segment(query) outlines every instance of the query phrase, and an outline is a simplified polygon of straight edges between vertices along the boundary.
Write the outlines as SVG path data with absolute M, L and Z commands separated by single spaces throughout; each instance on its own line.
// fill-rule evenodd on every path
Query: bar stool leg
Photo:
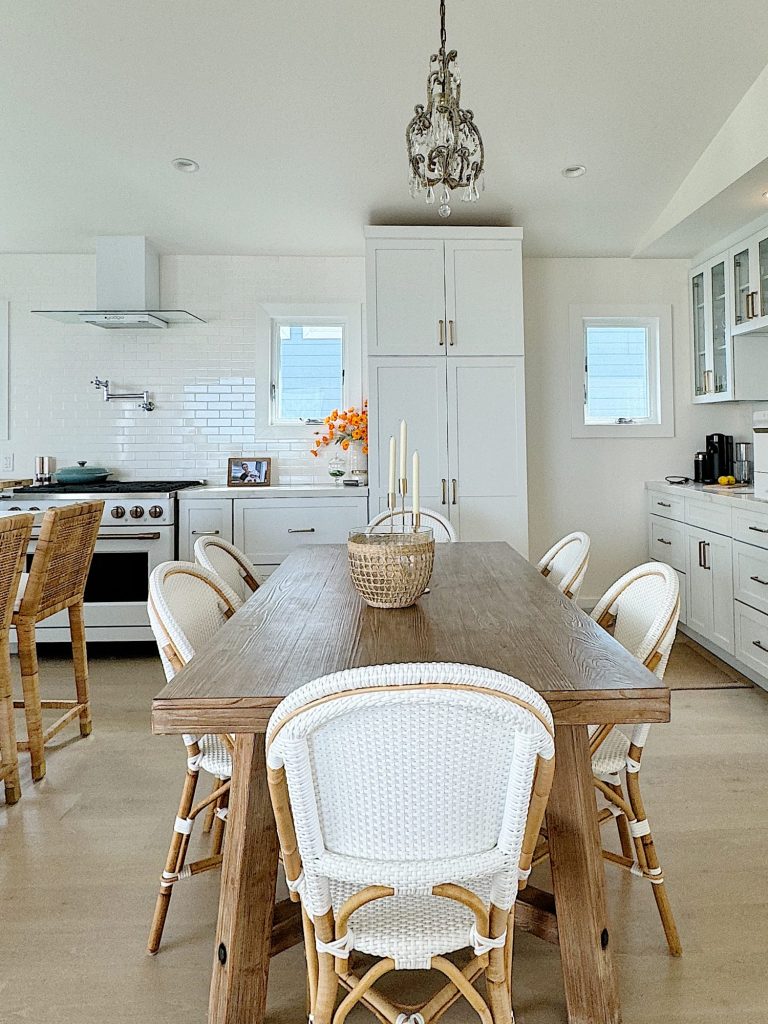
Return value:
M 19 749 L 28 750 L 30 754 L 33 781 L 38 781 L 45 776 L 46 769 L 42 723 L 42 710 L 39 686 L 39 676 L 34 622 L 21 620 L 16 622 L 18 648 L 23 696 L 23 704 L 27 728 L 27 741 L 18 744 Z
M 80 732 L 81 737 L 86 737 L 92 733 L 88 677 L 88 666 L 83 603 L 79 602 L 68 608 L 77 700 L 79 706 Z
M 11 681 L 10 657 L 7 637 L 0 640 L 0 757 L 6 804 L 15 804 L 19 799 L 21 794 Z

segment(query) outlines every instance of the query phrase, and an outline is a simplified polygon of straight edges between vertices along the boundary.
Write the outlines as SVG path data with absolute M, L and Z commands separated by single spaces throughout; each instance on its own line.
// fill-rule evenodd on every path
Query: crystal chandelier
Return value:
M 475 202 L 484 186 L 484 147 L 472 110 L 465 110 L 460 107 L 461 77 L 456 61 L 457 50 L 446 51 L 445 0 L 440 0 L 440 50 L 430 56 L 426 108 L 419 103 L 415 108 L 415 113 L 406 130 L 406 142 L 409 162 L 411 195 L 416 198 L 424 191 L 426 203 L 432 205 L 438 200 L 440 217 L 450 217 L 451 192 L 460 189 L 463 202 Z

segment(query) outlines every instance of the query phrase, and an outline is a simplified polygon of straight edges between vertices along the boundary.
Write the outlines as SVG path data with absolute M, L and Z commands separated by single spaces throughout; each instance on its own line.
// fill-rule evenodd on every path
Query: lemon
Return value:
M 727 478 L 727 483 L 730 485 L 735 485 L 736 483 L 735 477 L 733 475 L 729 475 Z
M 720 476 L 718 479 L 718 484 L 722 486 L 727 486 L 729 482 L 729 477 L 727 476 Z

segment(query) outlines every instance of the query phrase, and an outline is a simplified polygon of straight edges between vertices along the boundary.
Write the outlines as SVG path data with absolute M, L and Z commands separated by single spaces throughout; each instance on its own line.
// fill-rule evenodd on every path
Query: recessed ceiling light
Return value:
M 199 169 L 199 164 L 194 160 L 187 158 L 175 158 L 172 162 L 172 166 L 179 171 L 186 173 L 196 173 Z
M 586 173 L 586 166 L 578 164 L 580 165 L 571 165 L 564 168 L 561 173 L 565 178 L 574 178 L 582 176 Z

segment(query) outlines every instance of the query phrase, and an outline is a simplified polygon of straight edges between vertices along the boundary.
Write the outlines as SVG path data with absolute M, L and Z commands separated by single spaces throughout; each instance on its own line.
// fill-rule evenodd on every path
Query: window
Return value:
M 344 325 L 340 323 L 309 321 L 291 321 L 273 320 L 273 332 L 272 423 L 294 423 L 321 420 L 333 410 L 344 405 Z
M 634 308 L 629 316 L 625 307 L 610 307 L 599 309 L 587 307 L 571 307 L 572 433 L 574 437 L 605 436 L 624 437 L 673 435 L 672 408 L 671 315 L 668 307 L 651 310 L 646 307 Z

